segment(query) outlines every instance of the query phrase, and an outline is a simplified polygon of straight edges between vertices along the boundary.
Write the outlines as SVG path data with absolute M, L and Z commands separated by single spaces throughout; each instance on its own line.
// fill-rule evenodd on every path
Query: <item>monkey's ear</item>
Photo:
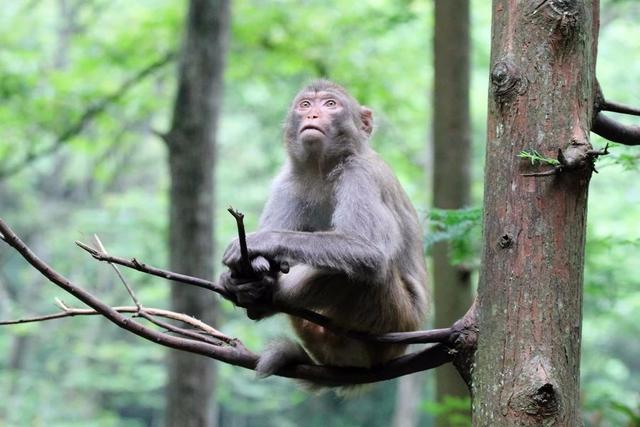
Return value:
M 373 128 L 373 118 L 372 111 L 368 108 L 363 106 L 360 111 L 360 115 L 362 123 L 362 128 L 364 132 L 368 135 L 371 135 Z

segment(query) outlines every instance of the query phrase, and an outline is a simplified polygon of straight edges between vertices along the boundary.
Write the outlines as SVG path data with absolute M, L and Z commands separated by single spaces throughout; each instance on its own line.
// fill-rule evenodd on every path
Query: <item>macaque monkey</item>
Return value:
M 359 104 L 342 86 L 321 79 L 310 84 L 295 95 L 284 126 L 284 141 L 288 159 L 276 178 L 260 220 L 259 231 L 247 235 L 248 252 L 259 279 L 242 277 L 240 246 L 237 239 L 230 244 L 223 257 L 223 263 L 230 269 L 220 277 L 220 282 L 240 306 L 246 307 L 249 317 L 256 319 L 271 315 L 270 304 L 275 301 L 295 307 L 313 310 L 328 317 L 343 328 L 375 334 L 397 331 L 410 331 L 420 328 L 427 311 L 426 275 L 422 245 L 422 231 L 415 211 L 394 174 L 367 143 L 373 131 L 372 111 Z M 263 352 L 257 367 L 258 375 L 267 376 L 288 364 L 307 363 L 340 366 L 371 367 L 404 354 L 406 345 L 369 343 L 334 334 L 322 327 L 302 319 L 291 317 L 292 326 L 302 345 L 288 341 L 279 342 Z M 278 268 L 281 262 L 289 263 L 290 271 L 285 275 Z

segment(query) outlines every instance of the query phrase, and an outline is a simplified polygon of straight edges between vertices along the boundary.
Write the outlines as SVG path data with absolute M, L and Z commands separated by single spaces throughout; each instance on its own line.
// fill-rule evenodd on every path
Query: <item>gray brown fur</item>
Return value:
M 291 267 L 289 274 L 270 272 L 274 284 L 268 292 L 268 298 L 294 306 L 319 311 L 347 329 L 378 333 L 415 330 L 421 326 L 427 311 L 426 275 L 422 247 L 422 231 L 415 211 L 392 171 L 368 145 L 371 129 L 371 111 L 359 105 L 342 87 L 322 79 L 306 87 L 295 97 L 283 131 L 289 159 L 275 179 L 270 196 L 261 217 L 259 231 L 246 236 L 250 257 L 262 256 L 273 261 L 287 260 Z M 289 344 L 281 346 L 281 358 L 278 351 L 269 351 L 259 364 L 259 371 L 268 375 L 288 363 L 301 363 L 307 352 L 316 363 L 329 365 L 369 367 L 399 356 L 404 352 L 406 346 L 366 343 L 338 336 L 304 320 L 292 318 L 291 322 L 306 351 Z M 222 261 L 234 271 L 241 262 L 237 239 L 227 249 Z M 322 135 L 312 130 L 305 141 L 302 136 L 304 123 L 327 114 Z M 314 95 L 318 113 L 297 114 L 299 101 Z M 334 98 L 342 108 L 339 113 L 327 112 L 321 93 Z M 225 272 L 220 281 L 233 293 L 239 279 Z M 244 284 L 246 293 L 252 298 L 257 291 L 263 295 L 264 283 Z

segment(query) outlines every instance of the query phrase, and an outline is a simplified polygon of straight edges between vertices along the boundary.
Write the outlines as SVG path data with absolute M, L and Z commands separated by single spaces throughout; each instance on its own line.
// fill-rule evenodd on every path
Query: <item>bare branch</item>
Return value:
M 606 116 L 602 112 L 598 112 L 594 117 L 591 131 L 610 141 L 631 146 L 640 145 L 640 126 L 628 125 L 621 123 Z
M 606 100 L 598 81 L 596 80 L 594 103 L 594 114 L 591 129 L 591 131 L 610 141 L 631 146 L 640 145 L 640 127 L 621 123 L 604 115 L 601 111 L 607 111 L 632 115 L 640 116 L 640 109 L 626 106 L 618 103 L 612 102 Z
M 179 313 L 167 310 L 154 308 L 143 308 L 148 315 L 161 317 L 173 320 L 181 321 L 206 334 L 225 342 L 232 343 L 237 341 L 235 338 L 229 337 L 207 324 L 197 319 L 183 313 Z M 56 303 L 63 311 L 47 315 L 24 318 L 13 320 L 0 321 L 1 326 L 38 322 L 78 316 L 84 316 L 103 315 L 94 309 L 90 309 L 70 308 L 60 300 L 56 298 Z M 119 313 L 129 313 L 136 314 L 140 311 L 137 306 L 117 306 L 112 308 Z
M 106 254 L 80 241 L 74 242 L 80 247 L 91 254 L 92 257 L 99 261 L 112 263 L 120 265 L 148 274 L 163 278 L 169 280 L 183 283 L 203 288 L 217 293 L 226 298 L 227 298 L 227 293 L 222 287 L 211 281 L 166 270 L 150 266 L 137 260 L 136 258 L 128 259 L 123 258 Z
M 0 231 L 4 236 L 4 240 L 19 253 L 30 264 L 50 281 L 77 298 L 118 326 L 155 343 L 177 349 L 206 356 L 233 365 L 254 370 L 259 357 L 237 342 L 238 345 L 216 345 L 200 340 L 173 336 L 148 327 L 124 315 L 115 308 L 109 306 L 56 271 L 34 254 L 5 222 L 0 219 Z M 452 361 L 455 353 L 448 345 L 438 344 L 420 351 L 406 355 L 370 369 L 356 368 L 344 368 L 310 365 L 301 365 L 289 366 L 278 371 L 277 375 L 308 380 L 328 386 L 365 383 L 385 380 L 415 372 L 430 369 Z M 455 328 L 451 336 L 453 340 L 465 331 Z M 54 318 L 70 316 L 58 314 L 40 317 Z M 70 309 L 59 300 L 59 304 L 64 311 Z M 136 313 L 138 307 L 130 307 Z M 23 319 L 23 323 L 30 319 Z
M 52 154 L 56 152 L 73 138 L 81 133 L 89 124 L 96 117 L 101 114 L 111 105 L 115 103 L 128 93 L 128 91 L 149 76 L 175 59 L 176 53 L 172 51 L 157 59 L 121 83 L 119 87 L 111 93 L 86 108 L 79 118 L 57 136 L 52 144 L 37 151 L 28 153 L 21 159 L 15 163 L 7 166 L 0 170 L 0 179 L 6 178 L 19 172 L 24 168 L 39 159 Z
M 205 335 L 200 334 L 197 332 L 176 326 L 172 324 L 155 318 L 151 315 L 144 309 L 139 309 L 139 311 L 134 315 L 144 318 L 150 322 L 165 329 L 165 330 L 179 334 L 188 337 L 192 339 L 209 343 L 215 345 L 222 345 L 225 343 L 223 341 L 211 338 Z M 226 342 L 229 343 L 228 339 Z
M 523 173 L 521 176 L 532 177 L 550 176 L 557 175 L 562 172 L 562 168 L 561 166 L 557 166 L 552 169 L 540 172 Z
M 627 106 L 622 104 L 610 101 L 604 100 L 599 104 L 599 111 L 606 111 L 637 116 L 640 116 L 640 109 L 632 107 Z
M 446 342 L 452 333 L 451 328 L 409 332 L 398 332 L 376 335 L 363 332 L 348 330 L 336 324 L 329 318 L 309 310 L 274 303 L 273 307 L 276 311 L 304 319 L 324 327 L 334 333 L 356 339 L 369 341 L 389 343 L 439 343 Z M 77 245 L 89 253 L 96 260 L 118 264 L 149 274 L 169 280 L 196 286 L 218 293 L 226 299 L 230 298 L 222 286 L 207 280 L 170 271 L 147 265 L 134 258 L 130 260 L 106 254 L 81 242 L 75 241 Z

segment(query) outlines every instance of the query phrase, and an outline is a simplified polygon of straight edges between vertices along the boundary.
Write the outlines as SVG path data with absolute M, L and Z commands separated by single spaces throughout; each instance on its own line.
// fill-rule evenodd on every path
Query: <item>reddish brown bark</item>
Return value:
M 587 191 L 591 172 L 588 165 L 547 177 L 525 177 L 523 173 L 532 172 L 532 165 L 516 157 L 522 150 L 533 149 L 553 158 L 559 150 L 584 152 L 588 149 L 594 95 L 598 0 L 577 1 L 539 0 L 533 1 L 493 0 L 493 17 L 491 69 L 485 187 L 483 261 L 478 294 L 479 324 L 480 331 L 473 382 L 474 408 L 474 426 L 541 425 L 572 426 L 581 424 L 579 406 L 579 374 L 582 292 Z

